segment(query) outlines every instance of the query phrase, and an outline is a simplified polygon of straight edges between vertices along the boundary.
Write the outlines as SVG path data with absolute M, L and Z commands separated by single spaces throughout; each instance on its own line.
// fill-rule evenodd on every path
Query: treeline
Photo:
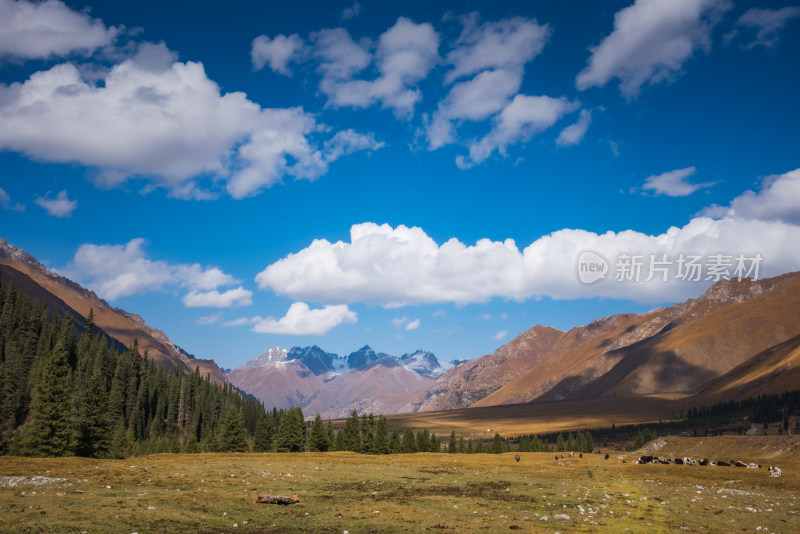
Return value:
M 27 295 L 8 283 L 0 287 L 0 453 L 12 455 L 118 457 L 163 452 L 191 452 L 233 450 L 252 436 L 260 418 L 266 416 L 263 406 L 228 385 L 213 384 L 197 371 L 187 374 L 158 365 L 140 352 L 136 342 L 125 351 L 98 330 L 90 313 L 84 330 L 78 334 L 70 316 L 49 316 L 46 308 L 38 299 L 31 303 Z

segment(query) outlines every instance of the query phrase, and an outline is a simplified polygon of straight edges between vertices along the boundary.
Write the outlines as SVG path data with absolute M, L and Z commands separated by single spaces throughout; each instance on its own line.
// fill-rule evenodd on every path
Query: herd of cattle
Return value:
M 745 468 L 758 469 L 762 467 L 759 463 L 747 463 L 736 460 L 727 461 L 721 460 L 714 461 L 707 458 L 700 460 L 695 460 L 689 457 L 677 458 L 658 457 L 658 456 L 643 455 L 638 460 L 634 460 L 633 463 L 638 464 L 650 464 L 654 463 L 663 464 L 689 465 L 730 467 L 741 467 Z M 782 476 L 780 468 L 773 466 L 769 466 L 770 477 L 778 477 Z

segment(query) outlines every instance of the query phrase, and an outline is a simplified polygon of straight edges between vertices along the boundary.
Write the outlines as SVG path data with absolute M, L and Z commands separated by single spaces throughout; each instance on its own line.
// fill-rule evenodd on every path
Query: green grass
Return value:
M 370 456 L 346 453 L 158 455 L 122 460 L 0 458 L 0 530 L 4 532 L 371 532 L 493 532 L 518 530 L 552 532 L 675 532 L 685 528 L 695 532 L 755 531 L 764 526 L 767 532 L 800 532 L 800 458 L 795 450 L 762 462 L 781 465 L 785 477 L 772 480 L 764 469 L 644 465 L 620 462 L 614 452 L 608 461 L 596 454 L 557 462 L 551 453 L 525 453 L 518 464 L 512 455 L 453 455 L 434 453 L 410 455 Z M 253 504 L 258 493 L 297 494 L 302 503 L 289 506 Z M 554 519 L 555 514 L 567 514 L 570 519 Z M 693 446 L 692 439 L 684 438 L 684 446 Z

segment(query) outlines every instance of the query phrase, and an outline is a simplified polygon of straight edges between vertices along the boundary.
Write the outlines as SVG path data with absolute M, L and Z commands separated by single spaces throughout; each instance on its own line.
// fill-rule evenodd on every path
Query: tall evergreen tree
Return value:
M 275 431 L 274 426 L 274 420 L 271 415 L 268 415 L 262 412 L 259 416 L 255 429 L 254 442 L 254 452 L 269 452 L 273 450 L 274 444 L 274 435 Z
M 343 427 L 344 450 L 355 452 L 362 452 L 361 431 L 361 423 L 357 411 L 354 409 L 349 417 L 345 422 L 344 429 Z
M 414 432 L 409 428 L 407 428 L 403 435 L 401 446 L 401 453 L 413 453 L 417 452 L 417 442 L 415 438 Z
M 302 411 L 299 407 L 294 407 L 286 411 L 281 418 L 277 433 L 277 448 L 278 452 L 295 452 L 304 451 L 306 439 L 305 432 L 305 424 Z
M 218 448 L 220 452 L 248 452 L 247 436 L 244 418 L 242 412 L 231 405 L 226 411 L 223 418 L 220 422 L 219 431 L 217 438 L 218 444 Z
M 503 451 L 503 442 L 502 438 L 499 433 L 496 433 L 493 439 L 492 447 L 490 452 L 496 454 L 501 454 Z
M 380 414 L 377 424 L 373 443 L 372 452 L 376 454 L 388 454 L 390 451 L 390 445 L 388 433 L 388 424 L 386 418 Z
M 311 427 L 309 439 L 309 450 L 316 452 L 325 452 L 329 449 L 330 445 L 328 441 L 328 435 L 321 417 L 319 413 L 317 413 Z
M 68 360 L 69 353 L 62 341 L 53 350 L 47 362 L 44 367 L 43 372 L 33 404 L 33 419 L 30 430 L 31 448 L 35 454 L 46 456 L 65 456 L 74 453 L 74 439 L 70 389 L 70 368 Z
M 455 431 L 451 431 L 451 432 L 448 444 L 448 452 L 450 453 L 454 453 L 458 452 L 458 444 L 456 435 Z
M 395 427 L 392 432 L 391 436 L 389 440 L 389 449 L 392 454 L 396 454 L 401 452 L 402 446 L 402 440 L 399 433 Z
M 84 383 L 80 397 L 78 413 L 76 423 L 76 454 L 80 456 L 86 456 L 98 458 L 105 457 L 108 453 L 110 445 L 110 437 L 111 423 L 109 419 L 107 408 L 108 401 L 105 386 L 105 381 L 100 368 L 95 367 L 91 376 Z

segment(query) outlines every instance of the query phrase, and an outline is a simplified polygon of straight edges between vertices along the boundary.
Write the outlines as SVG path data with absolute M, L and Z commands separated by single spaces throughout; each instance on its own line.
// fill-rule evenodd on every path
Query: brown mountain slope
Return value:
M 747 360 L 724 375 L 705 384 L 697 394 L 687 399 L 687 404 L 706 405 L 761 395 L 769 395 L 800 388 L 800 334 L 784 342 L 768 349 Z
M 208 374 L 213 382 L 224 383 L 228 380 L 213 360 L 196 359 L 178 347 L 161 331 L 148 326 L 140 316 L 112 307 L 93 292 L 85 289 L 79 285 L 50 271 L 21 249 L 8 245 L 4 239 L 0 239 L 0 276 L 4 282 L 8 280 L 27 292 L 31 298 L 35 296 L 47 304 L 49 311 L 61 313 L 72 311 L 73 317 L 80 322 L 93 310 L 95 322 L 106 333 L 126 346 L 130 346 L 136 338 L 141 351 L 147 350 L 149 356 L 156 362 L 171 368 L 178 366 L 188 373 L 198 368 L 203 376 Z
M 420 411 L 446 410 L 464 408 L 469 406 L 495 391 L 529 369 L 541 363 L 547 356 L 562 332 L 550 327 L 537 326 L 530 329 L 499 349 L 495 353 L 459 365 L 438 378 L 433 387 L 425 393 L 426 399 L 420 407 Z
M 596 321 L 586 327 L 579 327 L 563 334 L 548 353 L 540 358 L 540 363 L 473 405 L 484 406 L 544 400 L 579 399 L 671 392 L 690 393 L 709 381 L 721 376 L 760 352 L 800 333 L 800 316 L 791 312 L 800 306 L 800 274 L 792 273 L 775 278 L 757 281 L 722 281 L 711 287 L 702 297 L 646 314 L 614 316 L 603 320 L 608 328 L 586 341 L 575 343 L 588 329 L 597 331 Z
M 393 360 L 384 358 L 363 369 L 340 374 L 326 383 L 302 408 L 307 415 L 319 413 L 326 418 L 346 418 L 354 408 L 362 413 L 370 412 L 386 414 L 417 411 L 419 404 L 419 391 L 425 389 L 433 380 L 406 369 Z
M 237 387 L 253 395 L 264 403 L 266 407 L 304 406 L 313 395 L 322 388 L 326 380 L 330 379 L 328 375 L 318 376 L 313 373 L 303 364 L 295 361 L 278 361 L 254 368 L 237 368 L 229 373 L 228 380 Z

